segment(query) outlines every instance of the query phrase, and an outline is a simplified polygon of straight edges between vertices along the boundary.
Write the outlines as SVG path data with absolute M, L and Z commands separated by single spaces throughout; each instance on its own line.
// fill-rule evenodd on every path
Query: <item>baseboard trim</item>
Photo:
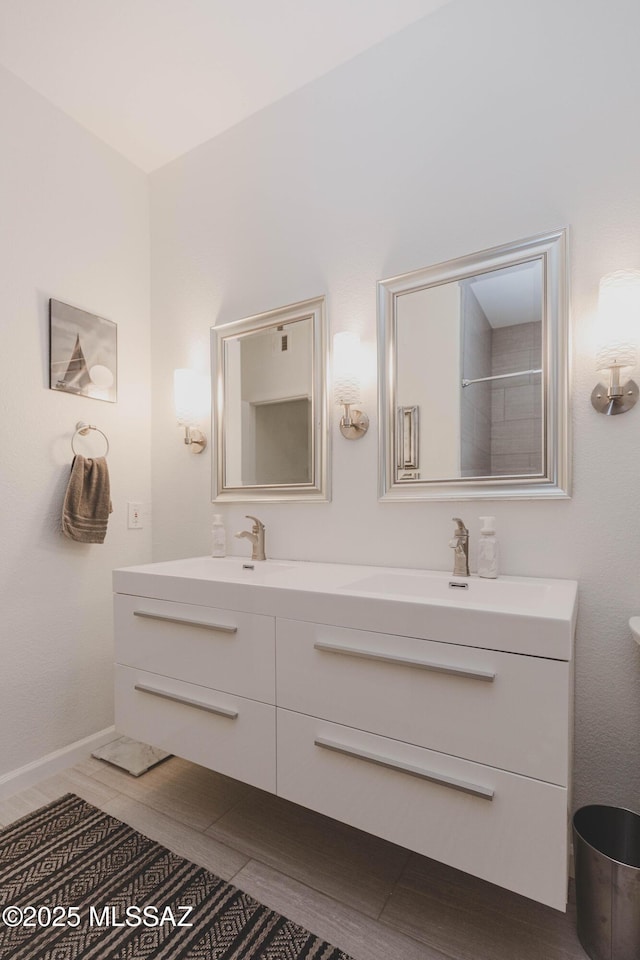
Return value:
M 88 737 L 84 738 L 13 771 L 0 776 L 0 801 L 13 794 L 36 784 L 42 780 L 89 757 L 94 750 L 117 738 L 115 726 L 111 726 Z

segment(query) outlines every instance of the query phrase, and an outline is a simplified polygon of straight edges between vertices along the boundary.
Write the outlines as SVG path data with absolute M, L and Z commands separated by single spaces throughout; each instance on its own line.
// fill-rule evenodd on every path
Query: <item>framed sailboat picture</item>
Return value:
M 113 322 L 55 299 L 49 299 L 50 340 L 50 389 L 110 402 L 117 402 L 117 325 Z

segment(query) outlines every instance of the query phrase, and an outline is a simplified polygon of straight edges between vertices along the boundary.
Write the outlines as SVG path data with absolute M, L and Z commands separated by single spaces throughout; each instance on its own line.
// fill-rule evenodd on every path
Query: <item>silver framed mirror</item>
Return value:
M 424 499 L 567 498 L 570 494 L 569 397 L 569 331 L 565 229 L 378 281 L 379 413 L 379 491 L 381 499 Z
M 212 328 L 213 416 L 215 439 L 213 446 L 213 501 L 328 500 L 329 494 L 326 363 L 327 340 L 325 298 L 317 297 Z

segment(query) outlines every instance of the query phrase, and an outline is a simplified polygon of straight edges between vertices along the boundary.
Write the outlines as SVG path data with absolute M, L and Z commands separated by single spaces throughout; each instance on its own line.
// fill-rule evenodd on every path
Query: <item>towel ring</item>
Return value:
M 105 433 L 101 429 L 94 425 L 89 424 L 83 421 L 77 421 L 76 428 L 71 441 L 72 450 L 75 455 L 79 455 L 74 446 L 74 442 L 78 434 L 82 436 L 86 436 L 90 430 L 94 430 L 98 433 L 101 434 L 104 439 L 106 445 L 106 449 L 103 456 L 107 456 L 109 452 L 109 441 Z

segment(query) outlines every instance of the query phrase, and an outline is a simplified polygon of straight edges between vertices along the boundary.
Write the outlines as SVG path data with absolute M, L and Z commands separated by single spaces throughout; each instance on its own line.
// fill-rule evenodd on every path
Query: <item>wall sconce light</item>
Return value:
M 369 417 L 359 409 L 352 409 L 353 404 L 360 402 L 361 394 L 360 369 L 361 371 L 360 341 L 358 336 L 351 332 L 342 332 L 335 335 L 333 341 L 333 387 L 335 404 L 344 407 L 344 412 L 340 420 L 340 431 L 343 437 L 352 440 L 361 438 L 367 432 L 369 425 Z
M 207 439 L 203 432 L 195 425 L 200 419 L 207 407 L 208 402 L 205 378 L 190 369 L 175 369 L 174 374 L 174 399 L 177 422 L 180 426 L 184 426 L 185 432 L 184 443 L 188 445 L 192 453 L 201 453 L 207 445 Z
M 599 382 L 591 394 L 592 405 L 600 413 L 607 415 L 617 415 L 628 411 L 637 403 L 639 392 L 637 384 L 632 380 L 621 383 L 623 372 L 635 366 L 637 361 L 637 347 L 631 335 L 640 320 L 640 271 L 622 270 L 605 276 L 600 280 L 598 311 L 599 326 L 607 332 L 607 340 L 602 342 L 596 353 L 596 369 L 609 372 L 609 382 L 607 386 Z

